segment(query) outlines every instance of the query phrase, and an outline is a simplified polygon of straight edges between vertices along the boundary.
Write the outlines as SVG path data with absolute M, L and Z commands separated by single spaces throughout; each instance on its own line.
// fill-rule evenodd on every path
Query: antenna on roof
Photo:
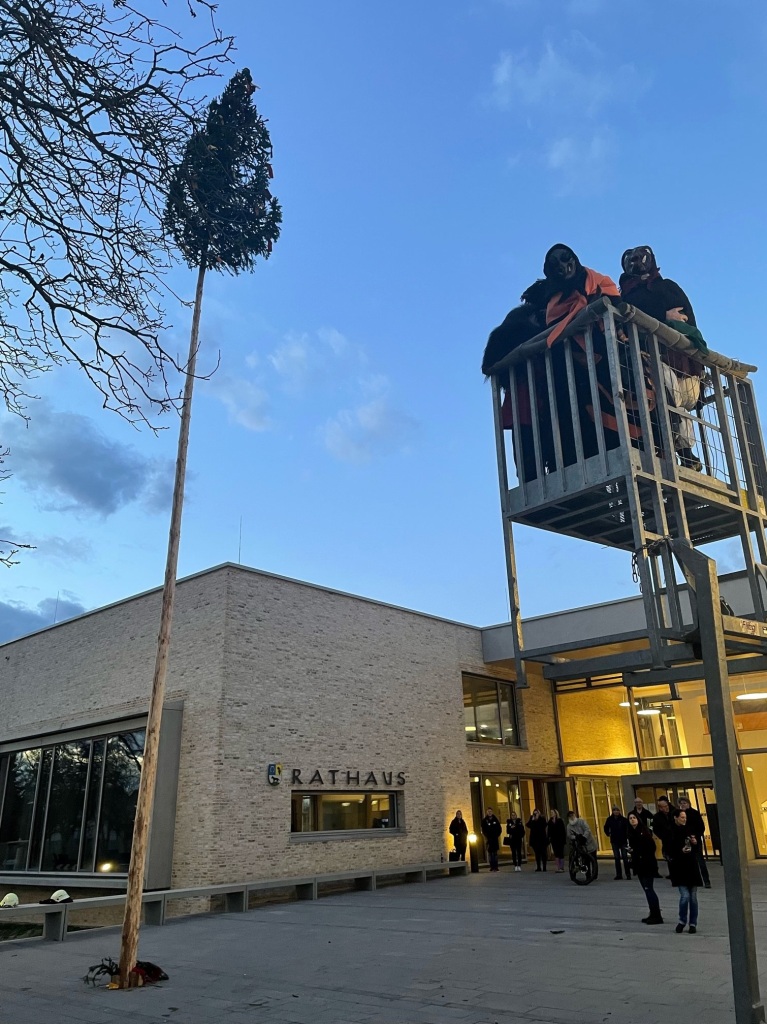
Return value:
M 55 605 L 54 615 L 53 620 L 53 624 L 56 624 L 57 620 L 57 616 L 58 608 L 59 601 L 60 591 L 57 591 L 57 595 Z

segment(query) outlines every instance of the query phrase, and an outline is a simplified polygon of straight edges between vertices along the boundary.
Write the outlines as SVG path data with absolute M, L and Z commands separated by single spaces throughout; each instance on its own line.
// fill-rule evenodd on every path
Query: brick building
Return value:
M 445 858 L 452 844 L 446 826 L 459 806 L 476 832 L 484 809 L 493 806 L 503 822 L 513 812 L 527 820 L 532 808 L 579 809 L 608 853 L 601 826 L 615 801 L 626 808 L 640 795 L 652 810 L 659 794 L 688 795 L 708 821 L 708 854 L 719 848 L 705 688 L 701 680 L 627 690 L 621 677 L 594 688 L 587 679 L 553 685 L 544 675 L 544 665 L 529 663 L 526 689 L 514 683 L 514 655 L 509 624 L 481 629 L 226 563 L 179 582 L 147 876 L 148 888 L 210 884 L 399 865 Z M 0 721 L 0 886 L 30 897 L 44 889 L 115 890 L 125 886 L 161 600 L 159 588 L 8 643 L 0 648 L 3 715 Z M 752 855 L 767 856 L 767 694 L 760 674 L 730 680 Z M 558 643 L 561 658 L 576 658 L 584 644 L 597 651 L 600 636 L 642 628 L 642 599 L 636 598 L 526 620 L 527 645 Z M 748 615 L 749 590 L 741 574 L 721 578 L 722 590 L 738 615 Z
M 508 667 L 487 671 L 480 629 L 233 565 L 222 565 L 179 582 L 147 882 L 150 887 L 181 886 L 439 860 L 451 845 L 446 826 L 458 806 L 469 820 L 492 802 L 505 815 L 511 798 L 524 809 L 554 799 L 561 770 L 549 685 L 538 675 L 520 698 Z M 0 882 L 14 887 L 50 885 L 120 887 L 126 874 L 161 599 L 157 589 L 3 645 L 0 667 L 4 714 L 0 726 Z M 268 766 L 281 765 L 280 782 L 269 782 Z

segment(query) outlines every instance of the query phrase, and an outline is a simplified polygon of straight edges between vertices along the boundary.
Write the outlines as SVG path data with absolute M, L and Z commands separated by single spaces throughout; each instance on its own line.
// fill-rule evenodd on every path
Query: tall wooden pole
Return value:
M 157 761 L 171 634 L 181 528 L 191 412 L 198 346 L 200 318 L 207 253 L 204 249 L 198 274 L 179 434 L 159 634 L 135 819 L 119 960 L 120 968 L 120 988 L 127 988 L 129 975 L 137 960 L 139 933 L 147 851 L 156 779 Z

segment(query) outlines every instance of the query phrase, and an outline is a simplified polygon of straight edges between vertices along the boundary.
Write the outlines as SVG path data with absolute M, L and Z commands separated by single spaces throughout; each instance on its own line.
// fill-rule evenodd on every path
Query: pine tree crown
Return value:
M 171 178 L 163 223 L 190 267 L 231 271 L 235 274 L 253 269 L 258 255 L 268 259 L 273 244 L 279 237 L 282 218 L 281 207 L 270 191 L 272 147 L 265 119 L 258 113 L 253 100 L 256 89 L 248 69 L 242 69 L 233 76 L 220 98 L 211 102 L 204 123 L 194 129 L 181 160 Z

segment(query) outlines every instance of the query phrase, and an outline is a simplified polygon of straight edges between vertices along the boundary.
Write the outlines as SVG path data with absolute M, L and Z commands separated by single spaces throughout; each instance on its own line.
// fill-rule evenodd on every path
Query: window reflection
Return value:
M 84 798 L 91 748 L 90 740 L 79 743 L 62 744 L 56 747 L 53 768 L 42 861 L 42 869 L 48 871 L 75 871 L 78 867 Z
M 0 758 L 0 807 L 0 871 L 91 872 L 95 870 L 123 873 L 128 870 L 138 787 L 140 778 L 145 733 L 143 729 L 127 733 L 65 743 L 11 753 Z
M 143 755 L 145 732 L 141 731 L 110 737 L 108 741 L 97 848 L 96 869 L 100 872 L 128 872 L 135 814 Z
M 471 742 L 485 742 L 518 745 L 518 727 L 514 689 L 513 685 L 507 682 L 474 675 L 463 674 L 463 693 L 465 728 L 466 739 Z
M 32 749 L 11 754 L 7 757 L 8 767 L 2 816 L 0 823 L 0 864 L 4 871 L 26 870 L 30 835 L 41 753 L 40 749 Z

